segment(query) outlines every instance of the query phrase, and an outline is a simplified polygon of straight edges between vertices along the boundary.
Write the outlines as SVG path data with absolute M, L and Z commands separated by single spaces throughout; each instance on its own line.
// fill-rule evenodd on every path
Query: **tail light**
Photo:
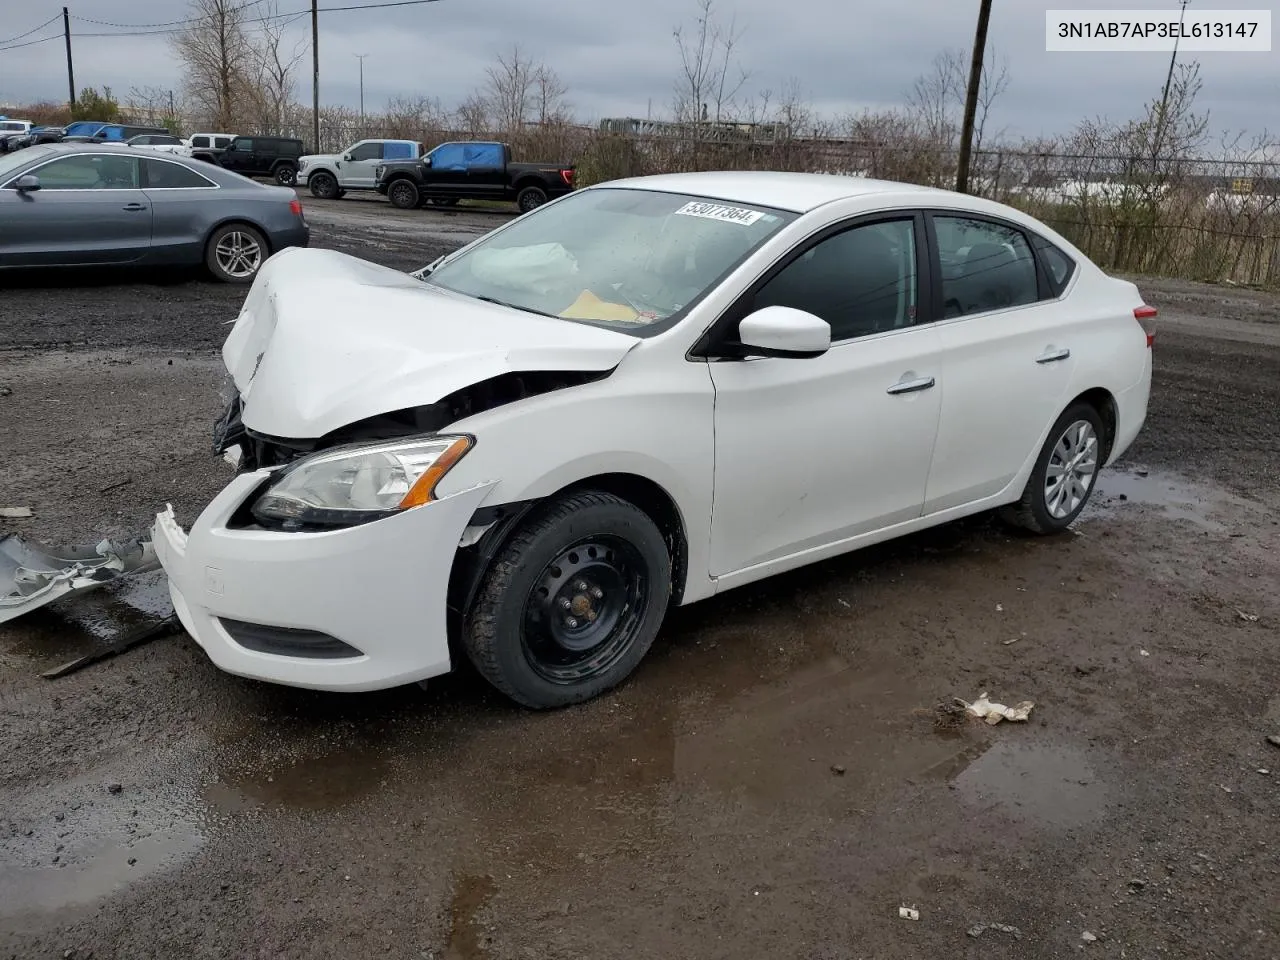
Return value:
M 1144 305 L 1134 309 L 1134 317 L 1142 327 L 1146 335 L 1147 346 L 1152 348 L 1156 333 L 1156 320 L 1158 313 L 1156 308 L 1148 305 Z
M 572 169 L 563 169 L 559 171 L 563 181 L 568 186 L 572 187 L 574 185 L 575 171 Z
M 300 217 L 302 216 L 302 205 L 300 199 L 295 197 L 290 202 L 290 210 L 293 215 Z

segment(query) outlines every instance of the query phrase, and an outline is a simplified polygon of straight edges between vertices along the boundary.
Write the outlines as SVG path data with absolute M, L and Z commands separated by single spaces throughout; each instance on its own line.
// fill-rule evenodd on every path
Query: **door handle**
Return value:
M 137 203 L 131 203 L 124 206 L 123 210 L 130 212 L 137 212 L 144 211 L 148 208 L 146 205 Z
M 1070 349 L 1063 348 L 1058 350 L 1047 352 L 1036 359 L 1036 362 L 1040 364 L 1046 364 L 1058 361 L 1064 360 L 1070 357 Z
M 890 394 L 904 394 L 926 390 L 934 387 L 936 382 L 934 377 L 923 377 L 911 380 L 900 381 L 889 387 L 886 391 Z

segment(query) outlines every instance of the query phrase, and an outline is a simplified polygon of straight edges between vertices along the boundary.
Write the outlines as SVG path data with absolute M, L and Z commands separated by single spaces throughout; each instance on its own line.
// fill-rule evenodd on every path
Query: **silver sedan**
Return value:
M 216 166 L 178 157 L 143 154 L 125 145 L 39 145 L 0 157 L 0 269 L 119 265 L 205 265 L 217 280 L 240 283 L 249 282 L 269 255 L 286 247 L 308 245 L 309 230 L 297 195 L 289 188 L 263 185 Z

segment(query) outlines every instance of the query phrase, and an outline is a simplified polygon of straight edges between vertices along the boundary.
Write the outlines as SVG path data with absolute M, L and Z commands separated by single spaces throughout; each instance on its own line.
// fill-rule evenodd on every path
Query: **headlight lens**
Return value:
M 286 527 L 317 526 L 340 527 L 362 523 L 430 502 L 440 479 L 475 443 L 469 436 L 443 436 L 430 439 L 391 443 L 321 453 L 299 461 L 283 473 L 256 502 L 251 510 L 258 519 L 273 525 L 283 523 Z
M 380 179 L 385 171 L 385 167 L 380 165 L 375 168 L 375 178 Z
M 300 171 L 306 169 L 308 161 L 304 159 L 300 159 L 298 162 L 298 168 Z

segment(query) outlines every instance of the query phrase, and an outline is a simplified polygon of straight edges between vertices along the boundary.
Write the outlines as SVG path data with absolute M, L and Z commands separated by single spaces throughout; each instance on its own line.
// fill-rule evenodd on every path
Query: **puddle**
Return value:
M 0 839 L 0 918 L 47 913 L 74 913 L 131 885 L 186 861 L 205 844 L 207 826 L 205 810 L 182 773 L 189 768 L 190 758 L 183 753 L 152 758 L 144 780 L 127 783 L 114 794 L 105 787 L 107 773 L 101 770 L 75 779 L 59 781 L 54 788 L 8 798 L 4 816 L 12 825 Z
M 1191 522 L 1209 531 L 1220 532 L 1228 528 L 1216 518 L 1225 508 L 1258 508 L 1257 504 L 1219 489 L 1162 472 L 1135 469 L 1127 471 L 1105 470 L 1099 475 L 1096 488 L 1085 516 L 1114 514 L 1133 505 L 1156 507 L 1171 519 Z
M 955 774 L 952 782 L 960 797 L 973 806 L 997 810 L 1006 816 L 1040 826 L 1065 829 L 1082 826 L 1102 819 L 1106 813 L 1109 790 L 1096 774 L 1085 753 L 1072 747 L 1007 739 L 996 742 L 987 749 L 975 750 L 965 757 L 972 760 Z
M 205 789 L 204 797 L 213 809 L 225 815 L 239 814 L 261 807 L 283 807 L 303 811 L 329 811 L 348 806 L 385 785 L 389 770 L 385 755 L 367 746 L 339 747 L 318 756 L 287 758 L 270 764 L 260 763 L 252 769 L 221 777 Z
M 0 626 L 0 651 L 6 654 L 55 663 L 60 663 L 88 654 L 128 633 L 163 619 L 173 611 L 165 575 L 161 569 L 121 578 L 96 589 L 69 596 Z
M 460 879 L 452 900 L 450 910 L 450 931 L 448 943 L 444 953 L 444 960 L 484 960 L 488 955 L 482 934 L 477 924 L 477 916 L 497 890 L 494 880 L 488 876 L 468 876 Z

